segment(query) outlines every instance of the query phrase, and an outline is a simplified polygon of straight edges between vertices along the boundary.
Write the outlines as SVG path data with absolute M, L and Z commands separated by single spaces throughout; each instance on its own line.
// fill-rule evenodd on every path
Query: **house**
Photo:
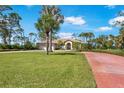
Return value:
M 75 39 L 56 39 L 58 40 L 53 40 L 52 43 L 52 50 L 60 49 L 69 50 L 73 50 L 74 49 L 73 45 L 76 41 L 77 42 L 81 44 L 83 42 L 81 40 Z M 37 43 L 38 48 L 42 50 L 46 50 L 46 41 L 42 41 L 42 42 Z M 59 43 L 61 42 L 64 43 L 60 45 Z

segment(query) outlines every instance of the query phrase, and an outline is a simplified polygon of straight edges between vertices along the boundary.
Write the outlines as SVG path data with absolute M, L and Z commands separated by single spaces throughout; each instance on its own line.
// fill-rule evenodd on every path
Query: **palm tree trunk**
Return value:
M 49 54 L 49 33 L 46 33 L 46 50 L 48 56 Z
M 50 52 L 54 52 L 52 50 L 52 29 L 50 32 L 50 42 L 49 49 L 50 47 Z

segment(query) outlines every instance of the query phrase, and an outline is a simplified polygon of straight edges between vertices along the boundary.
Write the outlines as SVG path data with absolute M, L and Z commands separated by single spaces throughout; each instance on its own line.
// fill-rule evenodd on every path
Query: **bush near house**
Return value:
M 85 43 L 83 44 L 82 45 L 82 51 L 91 51 L 93 47 L 91 46 L 93 45 Z
M 33 49 L 33 44 L 31 42 L 27 41 L 24 45 L 24 49 Z
M 79 42 L 73 42 L 72 46 L 74 50 L 78 51 L 82 51 L 82 44 Z
M 124 56 L 124 49 L 94 49 L 91 51 L 96 52 L 106 53 L 113 54 L 121 56 Z
M 64 43 L 62 40 L 58 40 L 57 45 L 57 46 L 56 50 L 63 49 Z
M 90 50 L 94 49 L 92 45 L 91 44 L 83 43 L 84 44 L 78 43 L 77 42 L 73 44 L 75 45 L 73 46 L 76 51 L 92 51 Z

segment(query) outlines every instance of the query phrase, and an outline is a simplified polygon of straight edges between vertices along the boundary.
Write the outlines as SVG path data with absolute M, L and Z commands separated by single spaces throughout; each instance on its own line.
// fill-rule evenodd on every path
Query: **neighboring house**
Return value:
M 73 50 L 73 46 L 74 42 L 82 43 L 81 40 L 73 39 L 56 39 L 58 40 L 53 40 L 52 43 L 52 50 L 54 50 L 58 49 L 58 47 L 59 41 L 63 42 L 63 45 L 61 47 L 62 49 L 67 50 Z M 41 41 L 43 42 L 37 43 L 38 48 L 42 50 L 46 50 L 46 41 Z

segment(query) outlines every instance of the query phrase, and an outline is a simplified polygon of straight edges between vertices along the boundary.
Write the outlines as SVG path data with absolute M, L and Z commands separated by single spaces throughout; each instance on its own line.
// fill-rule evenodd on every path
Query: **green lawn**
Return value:
M 46 53 L 34 52 L 29 52 L 27 53 L 0 53 L 0 87 L 35 87 L 40 88 L 38 87 L 47 88 L 52 88 L 52 87 L 56 88 L 60 88 L 75 87 L 73 88 L 79 87 L 77 88 L 86 87 L 96 87 L 96 84 L 93 77 L 90 66 L 88 64 L 84 56 L 85 55 L 73 53 L 59 53 L 48 55 L 44 54 Z

